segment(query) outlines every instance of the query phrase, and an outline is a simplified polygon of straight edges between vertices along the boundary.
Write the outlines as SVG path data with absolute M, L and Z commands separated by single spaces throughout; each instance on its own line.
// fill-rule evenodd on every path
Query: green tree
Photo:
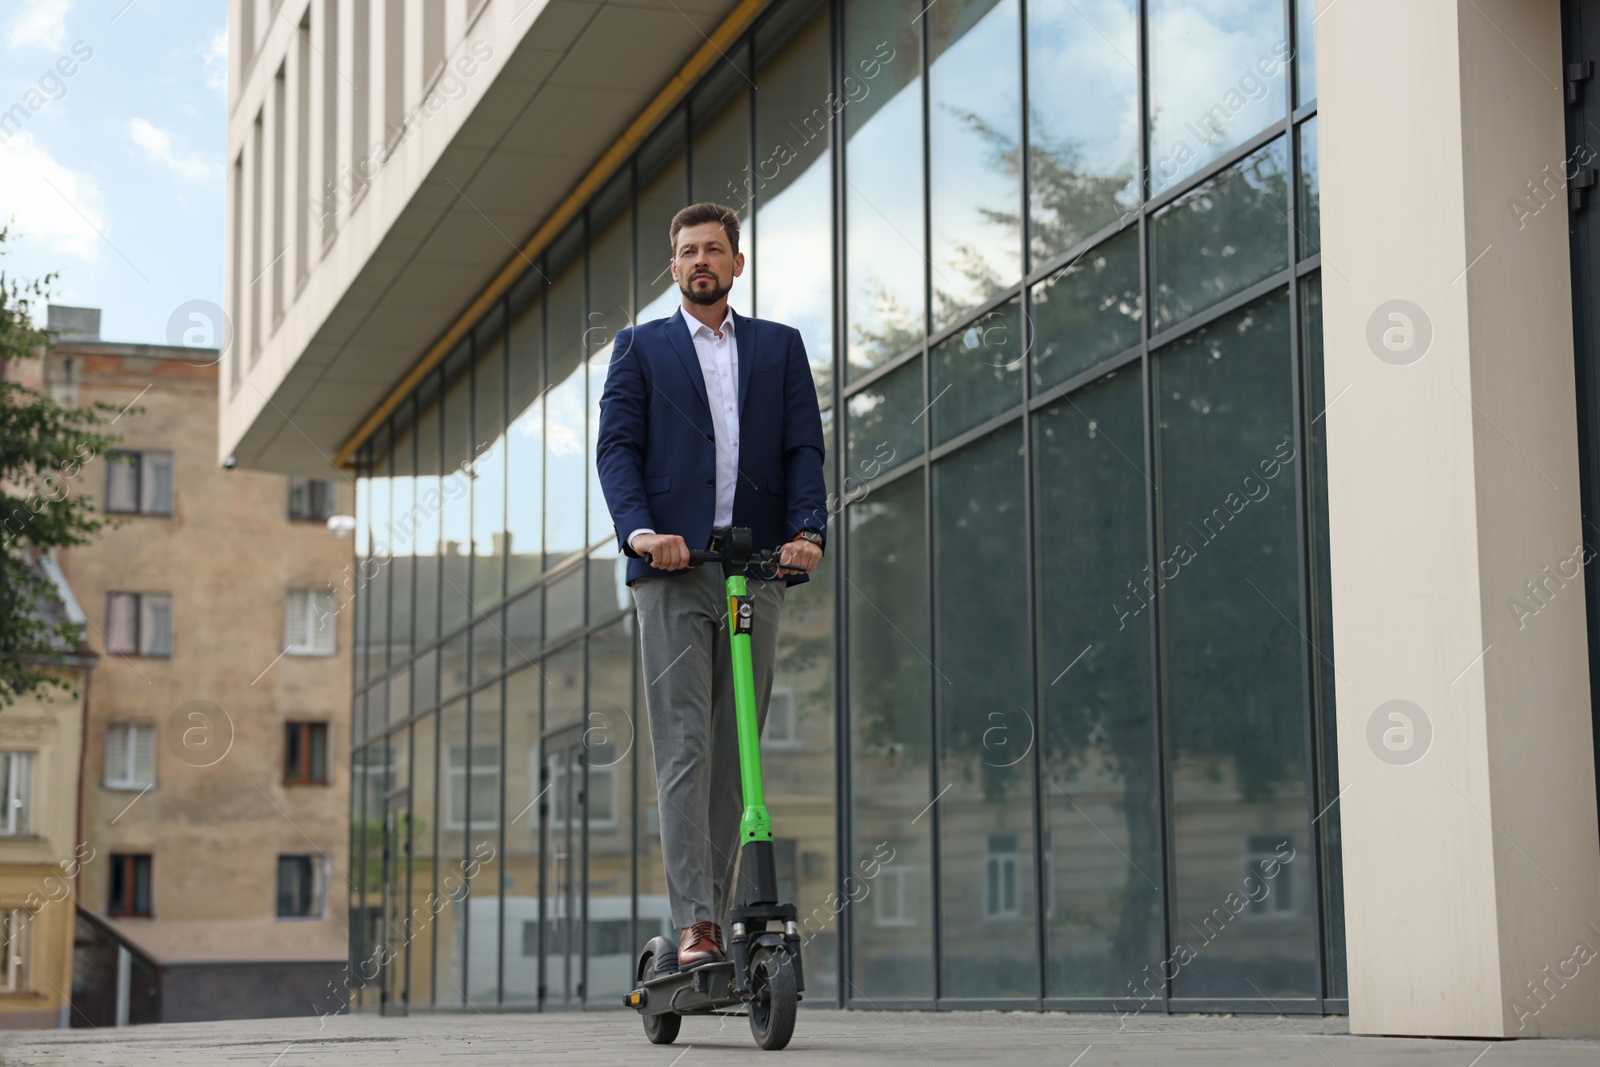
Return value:
M 79 628 L 46 607 L 56 599 L 54 590 L 37 563 L 55 548 L 87 544 L 104 525 L 78 479 L 85 465 L 116 440 L 97 429 L 108 424 L 106 404 L 87 409 L 68 408 L 15 380 L 15 367 L 39 357 L 49 344 L 49 336 L 32 325 L 32 309 L 46 299 L 53 274 L 37 280 L 19 280 L 0 272 L 0 459 L 0 525 L 3 529 L 4 552 L 0 554 L 0 701 L 7 705 L 48 685 L 67 690 L 71 685 L 53 667 L 62 652 L 80 645 Z M 8 231 L 0 227 L 0 255 L 4 254 Z

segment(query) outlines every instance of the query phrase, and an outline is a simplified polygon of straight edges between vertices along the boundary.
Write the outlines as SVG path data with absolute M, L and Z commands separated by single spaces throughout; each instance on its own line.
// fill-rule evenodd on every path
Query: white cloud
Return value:
M 212 176 L 212 167 L 203 157 L 192 153 L 180 157 L 173 149 L 172 135 L 142 118 L 136 117 L 129 121 L 129 134 L 134 143 L 139 146 L 150 160 L 171 170 L 184 178 L 192 180 L 206 180 Z
M 63 51 L 66 44 L 65 18 L 73 4 L 73 0 L 24 0 L 20 15 L 12 22 L 8 35 L 8 43 L 12 48 L 30 45 L 57 52 Z
M 61 165 L 36 143 L 30 130 L 22 130 L 0 145 L 0 220 L 15 225 L 16 236 L 41 242 L 53 252 L 86 260 L 99 260 L 103 247 L 99 232 L 109 233 L 102 192 L 92 176 Z
M 207 86 L 216 92 L 225 93 L 227 86 L 228 60 L 228 32 L 225 26 L 204 44 L 201 52 Z

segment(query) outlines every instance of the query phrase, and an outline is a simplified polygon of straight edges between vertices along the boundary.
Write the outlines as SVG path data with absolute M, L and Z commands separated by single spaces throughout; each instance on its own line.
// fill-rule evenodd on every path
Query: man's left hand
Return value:
M 821 560 L 823 553 L 822 549 L 809 541 L 801 539 L 788 542 L 781 547 L 778 560 L 785 566 L 802 570 L 807 573 L 811 573 Z

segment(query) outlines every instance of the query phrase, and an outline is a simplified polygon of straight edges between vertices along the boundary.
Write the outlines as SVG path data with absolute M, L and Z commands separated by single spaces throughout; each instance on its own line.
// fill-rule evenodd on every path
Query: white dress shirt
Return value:
M 679 311 L 689 331 L 700 366 L 713 422 L 716 449 L 714 526 L 731 526 L 738 473 L 739 441 L 738 386 L 738 360 L 733 311 L 728 309 L 719 331 L 705 325 L 680 306 Z M 634 538 L 640 534 L 655 533 L 653 529 L 641 528 L 628 533 L 627 543 L 631 546 Z

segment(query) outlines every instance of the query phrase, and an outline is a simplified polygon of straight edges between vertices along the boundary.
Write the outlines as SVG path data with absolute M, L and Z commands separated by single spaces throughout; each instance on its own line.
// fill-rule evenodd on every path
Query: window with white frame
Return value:
M 874 903 L 874 925 L 881 927 L 907 927 L 915 924 L 911 906 L 911 870 L 907 867 L 881 865 L 870 896 Z
M 33 753 L 21 751 L 0 751 L 0 800 L 4 805 L 4 812 L 0 819 L 0 834 L 11 836 L 31 833 L 32 802 Z
M 790 686 L 774 686 L 771 692 L 765 726 L 761 739 L 764 747 L 777 750 L 790 749 L 798 746 L 795 699 L 794 689 Z
M 471 830 L 493 829 L 498 825 L 499 787 L 499 744 L 491 742 L 471 744 L 471 768 L 468 764 L 468 746 L 463 743 L 450 743 L 446 749 L 446 764 L 447 782 L 445 824 L 451 830 L 465 830 L 468 810 L 468 784 L 470 779 Z
M 285 628 L 284 637 L 286 653 L 293 655 L 333 655 L 336 650 L 332 591 L 312 589 L 290 590 L 285 599 Z
M 108 512 L 123 514 L 171 515 L 173 510 L 173 453 L 165 451 L 140 451 L 118 450 L 107 453 L 107 475 L 106 508 Z
M 155 726 L 149 723 L 113 723 L 108 726 L 106 736 L 104 786 L 109 789 L 144 789 L 154 784 Z
M 31 940 L 33 913 L 25 908 L 14 908 L 5 911 L 0 919 L 0 949 L 3 953 L 3 969 L 0 973 L 0 992 L 7 993 L 25 992 L 30 989 Z
M 111 592 L 108 596 L 107 620 L 105 634 L 108 652 L 125 656 L 144 656 L 169 658 L 172 654 L 172 608 L 170 595 L 153 593 Z
M 984 919 L 1008 919 L 1020 917 L 1019 886 L 1019 856 L 1017 835 L 988 835 L 984 871 Z
M 278 918 L 321 918 L 323 913 L 324 879 L 320 857 L 309 854 L 287 854 L 278 856 L 277 913 Z

